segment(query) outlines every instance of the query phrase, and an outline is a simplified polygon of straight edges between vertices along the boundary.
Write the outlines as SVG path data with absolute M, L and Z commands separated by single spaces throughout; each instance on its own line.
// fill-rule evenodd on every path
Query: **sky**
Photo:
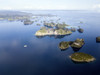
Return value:
M 100 0 L 0 0 L 0 10 L 100 10 Z

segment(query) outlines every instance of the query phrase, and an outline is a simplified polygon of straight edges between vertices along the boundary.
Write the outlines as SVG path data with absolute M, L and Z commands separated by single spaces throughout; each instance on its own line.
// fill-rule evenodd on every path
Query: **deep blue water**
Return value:
M 84 33 L 79 33 L 78 31 L 74 32 L 70 35 L 62 37 L 46 36 L 41 38 L 37 37 L 34 35 L 36 31 L 40 29 L 41 26 L 37 26 L 35 22 L 31 25 L 24 25 L 21 21 L 15 22 L 0 21 L 0 75 L 100 75 L 100 43 L 96 43 L 96 37 L 99 36 L 100 36 L 100 13 L 83 11 L 27 11 L 36 14 L 51 14 L 59 16 L 61 19 L 61 21 L 63 21 L 70 25 L 76 26 L 80 26 L 84 29 Z M 61 51 L 58 47 L 59 43 L 62 41 L 73 41 L 77 39 L 78 38 L 83 38 L 85 41 L 85 45 L 77 52 L 82 52 L 87 53 L 93 55 L 96 59 L 95 61 L 88 63 L 76 63 L 72 61 L 68 56 L 75 52 L 72 48 L 70 48 L 64 51 Z M 78 23 L 83 20 L 83 24 Z M 24 45 L 27 45 L 27 48 L 24 48 Z

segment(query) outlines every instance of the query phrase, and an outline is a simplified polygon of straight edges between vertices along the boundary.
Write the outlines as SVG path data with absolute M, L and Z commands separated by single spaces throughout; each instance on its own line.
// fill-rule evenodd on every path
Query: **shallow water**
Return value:
M 61 19 L 61 21 L 63 21 L 70 25 L 75 26 L 80 26 L 84 29 L 84 33 L 79 33 L 78 31 L 74 32 L 71 35 L 65 36 L 60 37 L 62 36 L 56 37 L 58 36 L 53 36 L 37 37 L 34 35 L 36 31 L 40 29 L 41 26 L 37 26 L 35 22 L 31 25 L 25 25 L 21 22 L 18 21 L 14 22 L 0 21 L 0 75 L 100 75 L 100 43 L 96 43 L 96 37 L 99 36 L 100 36 L 100 13 L 91 12 L 83 11 L 26 11 L 36 14 L 51 14 L 59 16 Z M 70 48 L 64 51 L 62 51 L 58 48 L 58 44 L 62 41 L 73 41 L 77 39 L 78 38 L 84 38 L 85 41 L 85 45 L 78 51 L 76 52 L 84 52 L 92 55 L 97 59 L 93 62 L 87 63 L 76 63 L 72 61 L 71 60 L 68 56 L 75 52 L 72 48 Z M 82 20 L 83 24 L 78 23 Z M 27 45 L 26 49 L 25 47 L 24 49 L 24 45 Z

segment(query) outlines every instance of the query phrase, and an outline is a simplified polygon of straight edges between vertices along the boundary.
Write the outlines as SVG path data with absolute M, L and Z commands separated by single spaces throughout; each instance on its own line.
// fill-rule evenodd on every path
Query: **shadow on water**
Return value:
M 51 26 L 43 25 L 48 28 L 54 28 Z
M 24 24 L 24 26 L 29 26 L 33 24 L 31 24 Z
M 72 35 L 70 34 L 66 35 L 52 35 L 40 36 L 35 36 L 38 38 L 43 38 L 47 36 L 50 37 L 54 37 L 56 39 L 61 39 L 65 37 L 66 36 Z
M 78 52 L 82 47 L 80 48 L 76 48 L 72 47 L 72 48 L 74 52 Z
M 69 48 L 65 49 L 60 49 L 61 51 L 65 51 L 69 49 Z
M 96 43 L 100 43 L 100 41 L 96 41 Z
M 46 37 L 44 36 L 35 36 L 40 39 Z
M 71 61 L 75 64 L 86 64 L 88 62 L 76 62 L 72 60 Z

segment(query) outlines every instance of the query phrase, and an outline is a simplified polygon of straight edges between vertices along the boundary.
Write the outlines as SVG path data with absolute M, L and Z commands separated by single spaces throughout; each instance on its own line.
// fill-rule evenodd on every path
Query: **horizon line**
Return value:
M 11 10 L 7 9 L 9 10 L 5 9 L 0 9 L 0 11 L 92 11 L 90 10 L 86 10 L 74 9 L 69 10 L 71 9 L 28 9 L 30 10 L 26 9 L 24 10 L 23 8 L 22 10 L 20 9 L 16 10 L 10 9 Z

